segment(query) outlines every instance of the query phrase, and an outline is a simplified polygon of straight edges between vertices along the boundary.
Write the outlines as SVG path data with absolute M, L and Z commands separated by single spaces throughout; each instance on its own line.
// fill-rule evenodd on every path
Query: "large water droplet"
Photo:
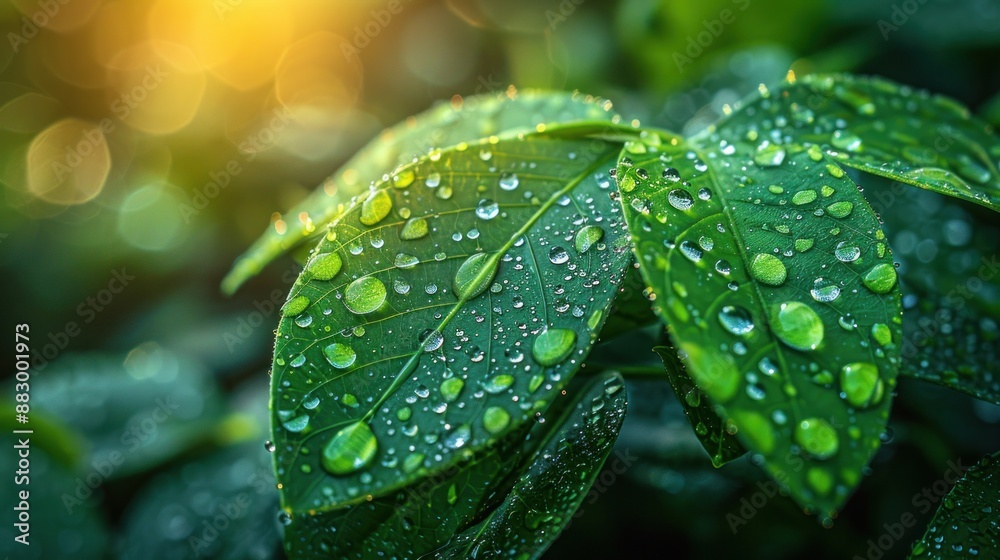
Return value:
M 853 362 L 842 367 L 840 374 L 840 380 L 841 388 L 848 402 L 855 407 L 863 408 L 873 405 L 880 401 L 884 391 L 877 367 L 873 364 L 865 362 Z
M 784 160 L 786 154 L 784 149 L 781 146 L 765 142 L 758 148 L 753 157 L 754 162 L 758 165 L 764 167 L 773 167 L 780 166 Z
M 772 311 L 772 327 L 776 336 L 787 345 L 796 349 L 805 351 L 814 350 L 822 343 L 824 335 L 824 326 L 818 314 L 807 305 L 800 302 L 787 302 L 774 307 Z
M 360 219 L 361 223 L 368 226 L 372 226 L 378 223 L 388 215 L 392 207 L 392 201 L 387 190 L 378 190 L 371 193 L 362 205 Z
M 688 210 L 693 206 L 694 200 L 690 193 L 682 189 L 673 189 L 667 194 L 668 201 L 671 206 L 679 210 L 684 211 Z
M 474 298 L 485 291 L 496 276 L 500 259 L 494 257 L 493 253 L 476 253 L 466 259 L 459 268 L 453 280 L 453 290 L 457 297 L 464 300 Z
M 762 283 L 773 286 L 779 286 L 784 283 L 787 277 L 787 269 L 781 260 L 773 255 L 765 253 L 760 253 L 755 256 L 750 265 L 750 274 L 753 278 Z
M 323 353 L 329 363 L 335 368 L 344 369 L 349 367 L 355 363 L 356 359 L 356 353 L 353 348 L 345 344 L 339 343 L 332 343 L 324 348 Z
M 485 220 L 489 220 L 495 218 L 499 213 L 499 205 L 494 201 L 487 199 L 481 199 L 475 209 L 475 213 L 478 218 Z
M 723 327 L 730 332 L 737 335 L 743 335 L 751 332 L 754 328 L 753 318 L 747 309 L 737 306 L 724 306 L 719 315 L 719 320 Z
M 427 329 L 420 334 L 420 343 L 424 352 L 432 352 L 438 350 L 443 345 L 444 337 L 440 331 L 433 329 Z
M 513 173 L 503 173 L 499 180 L 499 184 L 500 188 L 506 191 L 511 191 L 516 189 L 519 184 L 519 180 L 517 175 Z
M 880 294 L 889 293 L 895 285 L 897 280 L 897 274 L 893 265 L 886 263 L 880 263 L 871 268 L 862 278 L 864 285 L 874 292 Z
M 576 340 L 576 333 L 568 329 L 551 328 L 537 335 L 532 347 L 532 355 L 536 362 L 544 366 L 554 366 L 566 360 L 573 352 Z
M 485 409 L 483 416 L 483 426 L 491 435 L 496 435 L 502 432 L 509 425 L 510 419 L 510 415 L 503 407 L 493 406 Z
M 836 300 L 841 295 L 841 289 L 836 284 L 832 284 L 823 285 L 823 281 L 819 279 L 814 283 L 814 287 L 809 292 L 816 301 L 824 303 L 828 303 Z
M 382 281 L 372 276 L 364 276 L 352 282 L 346 289 L 344 295 L 344 305 L 354 314 L 366 314 L 376 311 L 385 301 L 387 294 L 386 288 Z
M 861 255 L 861 249 L 849 242 L 843 241 L 845 242 L 839 242 L 835 248 L 834 253 L 837 259 L 843 262 L 852 262 L 858 259 Z
M 550 249 L 548 257 L 550 262 L 557 265 L 561 265 L 567 263 L 569 260 L 569 254 L 567 250 L 562 247 L 558 246 L 554 246 Z
M 818 459 L 828 459 L 836 453 L 839 447 L 839 438 L 834 428 L 825 420 L 813 417 L 801 421 L 796 427 L 794 434 L 795 441 L 809 454 Z
M 341 257 L 335 252 L 316 254 L 309 262 L 305 270 L 312 279 L 324 281 L 328 281 L 335 277 L 341 269 L 342 265 Z
M 282 306 L 281 311 L 282 315 L 293 316 L 300 314 L 310 305 L 310 300 L 305 296 L 297 296 L 290 299 Z
M 592 246 L 603 238 L 604 234 L 604 230 L 598 226 L 588 225 L 581 228 L 575 237 L 574 245 L 578 253 L 582 254 L 588 251 Z
M 405 222 L 400 231 L 400 238 L 404 240 L 413 240 L 421 238 L 427 235 L 429 231 L 427 220 L 423 217 L 416 217 L 410 219 Z
M 455 402 L 464 386 L 464 382 L 461 378 L 453 377 L 442 382 L 440 386 L 440 390 L 442 398 L 445 402 Z
M 356 421 L 338 431 L 326 445 L 323 450 L 321 461 L 323 468 L 333 475 L 346 475 L 357 471 L 369 465 L 375 457 L 378 447 L 376 438 L 368 424 L 363 421 Z

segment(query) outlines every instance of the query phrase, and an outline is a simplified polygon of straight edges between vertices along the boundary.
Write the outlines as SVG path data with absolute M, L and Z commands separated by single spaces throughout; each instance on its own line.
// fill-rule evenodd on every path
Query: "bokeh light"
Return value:
M 27 174 L 29 190 L 36 196 L 46 201 L 62 205 L 72 205 L 84 203 L 96 197 L 104 186 L 111 167 L 111 158 L 104 130 L 100 125 L 73 118 L 61 120 L 39 133 L 31 143 L 27 156 Z

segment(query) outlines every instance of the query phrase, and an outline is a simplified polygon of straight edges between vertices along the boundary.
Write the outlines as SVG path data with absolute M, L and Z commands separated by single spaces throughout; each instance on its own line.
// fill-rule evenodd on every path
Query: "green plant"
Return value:
M 990 128 L 951 100 L 874 78 L 823 75 L 789 79 L 773 89 L 764 87 L 693 138 L 622 122 L 607 101 L 577 94 L 510 91 L 440 106 L 391 129 L 370 144 L 240 258 L 222 286 L 228 293 L 286 251 L 299 256 L 305 265 L 282 310 L 274 355 L 271 404 L 274 464 L 282 499 L 286 549 L 291 557 L 538 557 L 570 521 L 610 451 L 626 408 L 619 364 L 586 363 L 597 339 L 610 340 L 662 320 L 671 336 L 655 349 L 700 439 L 717 467 L 749 451 L 798 504 L 828 525 L 858 484 L 885 431 L 898 374 L 929 379 L 998 404 L 1000 389 L 989 374 L 927 370 L 908 349 L 898 276 L 878 217 L 844 167 L 872 173 L 997 210 L 1000 206 L 1000 145 Z M 950 313 L 972 313 L 960 300 L 944 299 Z M 941 541 L 916 547 L 929 554 L 943 550 Z M 646 298 L 626 286 L 634 284 L 635 266 Z M 965 546 L 992 547 L 967 534 Z

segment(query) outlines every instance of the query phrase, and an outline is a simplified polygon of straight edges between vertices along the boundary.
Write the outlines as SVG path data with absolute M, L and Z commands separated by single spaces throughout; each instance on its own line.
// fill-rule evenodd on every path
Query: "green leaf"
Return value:
M 352 197 L 365 193 L 371 183 L 382 180 L 385 174 L 428 153 L 494 136 L 508 138 L 522 132 L 535 130 L 537 125 L 585 120 L 611 121 L 614 117 L 610 102 L 577 93 L 529 91 L 519 93 L 512 89 L 504 93 L 485 94 L 466 98 L 460 104 L 442 103 L 381 133 L 340 168 L 311 195 L 283 216 L 281 228 L 269 227 L 255 243 L 239 258 L 223 281 L 222 288 L 225 293 L 231 294 L 276 258 L 311 239 L 323 234 L 326 228 L 350 203 Z
M 449 543 L 434 553 L 433 557 L 438 559 L 505 558 L 524 560 L 539 558 L 569 524 L 593 484 L 610 452 L 621 428 L 626 409 L 626 393 L 621 376 L 614 374 L 597 377 L 579 396 L 575 405 L 558 423 L 560 428 L 551 432 L 529 462 L 529 466 L 500 504 L 481 521 L 457 534 Z
M 903 363 L 899 375 L 940 385 L 1000 406 L 1000 379 L 996 372 L 996 364 L 1000 363 L 1000 329 L 992 315 L 984 312 L 973 303 L 960 299 L 949 298 L 938 295 L 917 298 L 912 308 L 903 311 Z
M 203 367 L 153 343 L 137 346 L 126 357 L 82 354 L 61 358 L 51 375 L 40 376 L 32 385 L 32 401 L 38 409 L 76 431 L 89 445 L 82 462 L 89 471 L 94 465 L 114 465 L 114 469 L 101 477 L 114 479 L 143 471 L 167 461 L 210 437 L 222 415 L 222 405 L 214 381 Z
M 844 165 L 982 205 L 1000 211 L 1000 143 L 991 126 L 970 114 L 969 110 L 954 100 L 877 78 L 842 75 L 810 75 L 784 82 L 773 90 L 761 85 L 758 93 L 736 107 L 730 116 L 699 136 L 709 144 L 717 144 L 720 140 L 818 145 Z
M 5 550 L 17 553 L 9 557 L 27 560 L 49 560 L 55 558 L 108 558 L 112 548 L 112 537 L 104 517 L 96 507 L 100 503 L 97 497 L 82 501 L 77 498 L 88 492 L 98 493 L 82 481 L 100 477 L 99 473 L 67 469 L 58 458 L 47 452 L 49 446 L 41 443 L 50 438 L 48 433 L 40 431 L 41 426 L 34 425 L 34 410 L 28 428 L 38 430 L 30 435 L 11 434 L 7 425 L 8 448 L 0 456 L 0 467 L 10 476 L 0 488 L 0 498 L 8 511 L 8 521 L 0 525 L 0 536 L 3 540 Z M 17 526 L 19 513 L 13 509 L 21 504 L 20 492 L 28 491 L 27 510 L 28 519 L 27 546 L 13 540 L 24 533 Z M 16 438 L 29 438 L 28 472 L 24 483 L 17 483 L 19 466 L 19 451 L 12 448 L 19 443 Z M 47 372 L 34 379 L 43 379 L 49 376 Z M 24 429 L 24 425 L 18 425 L 13 429 Z
M 115 557 L 122 560 L 173 560 L 187 557 L 241 560 L 251 558 L 273 558 L 281 546 L 281 536 L 275 518 L 278 507 L 274 476 L 265 451 L 258 441 L 251 444 L 244 444 L 223 449 L 198 460 L 188 462 L 155 477 L 135 495 L 123 517 L 122 537 Z
M 944 498 L 922 538 L 914 543 L 909 559 L 945 560 L 974 557 L 995 557 L 997 543 L 1000 538 L 1000 518 L 997 511 L 1000 506 L 1000 453 L 982 458 L 978 463 L 966 471 L 964 475 Z
M 659 146 L 627 143 L 617 170 L 617 181 L 643 275 L 652 290 L 656 310 L 665 321 L 696 385 L 718 404 L 724 418 L 738 429 L 739 440 L 751 451 L 764 456 L 766 469 L 804 506 L 828 515 L 841 505 L 860 480 L 861 472 L 879 446 L 888 413 L 898 365 L 900 333 L 900 298 L 894 269 L 878 221 L 852 181 L 817 149 L 767 147 L 758 153 L 739 152 L 730 144 L 711 151 L 674 141 Z M 872 331 L 888 330 L 890 340 L 878 343 Z
M 278 482 L 282 485 L 282 504 L 289 514 L 326 511 L 383 496 L 470 459 L 476 451 L 522 428 L 536 412 L 544 411 L 579 366 L 601 328 L 630 257 L 620 208 L 611 200 L 608 170 L 617 158 L 618 145 L 529 135 L 519 140 L 486 141 L 439 152 L 398 171 L 412 180 L 378 182 L 364 201 L 355 204 L 333 223 L 290 293 L 278 331 L 272 379 L 272 426 Z M 574 242 L 589 227 L 603 228 L 603 239 L 580 252 Z
M 720 417 L 712 400 L 699 389 L 687 373 L 687 369 L 674 346 L 660 346 L 653 349 L 662 359 L 667 377 L 683 408 L 685 415 L 690 422 L 695 433 L 709 455 L 714 466 L 719 467 L 744 455 L 746 451 L 740 443 L 735 435 L 727 431 L 727 423 Z

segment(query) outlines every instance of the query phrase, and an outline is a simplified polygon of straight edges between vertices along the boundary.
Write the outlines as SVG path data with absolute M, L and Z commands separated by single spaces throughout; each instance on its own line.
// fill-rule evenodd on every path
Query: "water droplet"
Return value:
M 822 279 L 817 279 L 810 293 L 817 302 L 828 303 L 836 300 L 841 295 L 841 289 L 835 284 L 822 285 Z
M 805 351 L 814 350 L 822 343 L 824 335 L 824 326 L 818 314 L 807 305 L 800 302 L 787 302 L 774 307 L 772 311 L 772 328 L 776 336 L 787 345 L 793 348 Z
M 457 449 L 463 447 L 471 437 L 471 431 L 468 425 L 463 424 L 459 426 L 444 440 L 444 444 L 451 449 Z
M 752 158 L 757 165 L 764 167 L 773 167 L 780 166 L 784 160 L 786 154 L 785 151 L 781 146 L 764 142 L 757 150 Z
M 812 202 L 816 200 L 818 196 L 815 190 L 810 189 L 797 192 L 792 196 L 792 203 L 796 205 L 804 205 Z
M 725 329 L 730 332 L 737 335 L 742 335 L 750 333 L 754 328 L 753 318 L 748 310 L 738 306 L 724 306 L 718 316 L 720 322 Z
M 334 252 L 316 254 L 309 262 L 306 268 L 307 273 L 312 279 L 324 281 L 329 281 L 338 274 L 342 267 L 342 261 L 340 255 Z
M 519 179 L 517 175 L 513 173 L 503 173 L 499 180 L 499 185 L 502 190 L 509 191 L 515 190 L 519 184 Z
M 381 280 L 372 276 L 364 276 L 355 280 L 346 288 L 343 301 L 348 310 L 356 314 L 365 314 L 374 312 L 384 303 L 387 295 L 386 287 Z
M 588 225 L 581 228 L 575 237 L 574 245 L 578 253 L 582 254 L 587 252 L 592 246 L 603 238 L 604 234 L 604 230 L 599 226 Z
M 801 421 L 796 428 L 794 434 L 795 441 L 808 453 L 819 460 L 831 458 L 837 451 L 839 446 L 839 438 L 834 428 L 825 420 L 813 417 Z
M 854 134 L 842 129 L 838 129 L 833 132 L 831 139 L 831 144 L 836 148 L 852 152 L 859 151 L 862 145 L 862 141 L 861 138 Z
M 394 290 L 398 294 L 402 295 L 406 295 L 410 291 L 411 287 L 407 282 L 398 278 L 394 280 L 393 286 Z
M 310 304 L 310 300 L 304 296 L 297 296 L 290 299 L 282 306 L 281 311 L 282 315 L 289 316 L 294 316 L 303 312 Z
M 309 416 L 306 414 L 302 414 L 282 423 L 282 425 L 288 432 L 298 433 L 303 431 L 308 426 L 309 420 Z
M 329 363 L 334 367 L 340 369 L 344 369 L 349 367 L 355 363 L 356 359 L 356 353 L 353 348 L 345 344 L 339 343 L 332 343 L 324 348 L 323 353 Z
M 855 407 L 866 408 L 880 401 L 884 391 L 877 367 L 873 364 L 865 362 L 853 362 L 842 367 L 840 374 L 840 380 L 841 388 L 848 402 Z
M 888 325 L 881 323 L 875 323 L 872 327 L 871 334 L 878 344 L 885 346 L 892 342 L 892 334 Z
M 394 266 L 401 269 L 409 269 L 414 267 L 420 262 L 418 258 L 412 255 L 404 253 L 400 253 L 396 255 L 394 262 Z
M 453 280 L 453 290 L 458 298 L 464 300 L 472 299 L 485 291 L 493 281 L 497 273 L 500 260 L 492 253 L 476 253 L 466 259 L 459 268 Z
M 681 176 L 679 171 L 672 167 L 668 167 L 663 170 L 662 174 L 663 178 L 671 182 L 677 182 L 681 180 Z
M 424 352 L 432 352 L 438 350 L 443 345 L 444 337 L 440 331 L 432 329 L 427 329 L 420 334 L 420 343 Z
M 425 180 L 425 185 L 430 188 L 437 188 L 441 183 L 441 174 L 437 172 L 432 172 L 428 174 Z
M 464 386 L 464 382 L 461 378 L 453 377 L 442 382 L 439 388 L 444 401 L 449 403 L 456 401 Z
M 493 406 L 485 409 L 483 416 L 483 426 L 491 435 L 496 435 L 502 432 L 509 425 L 510 419 L 510 414 L 503 408 L 497 406 Z
M 365 421 L 357 421 L 339 430 L 323 449 L 321 463 L 325 470 L 334 475 L 344 475 L 353 473 L 369 465 L 374 458 L 378 448 L 377 440 L 371 429 Z
M 415 174 L 412 168 L 407 168 L 399 171 L 393 175 L 391 179 L 394 186 L 401 189 L 409 186 L 415 180 Z
M 404 240 L 413 240 L 421 238 L 427 235 L 429 231 L 427 220 L 422 217 L 416 217 L 410 219 L 405 222 L 400 231 L 400 238 Z
M 559 246 L 554 246 L 550 249 L 548 257 L 551 263 L 558 265 L 562 265 L 569 261 L 569 253 L 563 248 Z
M 506 374 L 500 374 L 488 380 L 482 384 L 484 390 L 491 394 L 497 394 L 504 391 L 512 385 L 514 381 L 513 376 Z
M 485 220 L 489 220 L 495 218 L 499 213 L 499 205 L 494 201 L 487 199 L 481 199 L 475 209 L 475 213 L 478 218 Z
M 843 218 L 849 216 L 853 209 L 853 203 L 846 201 L 841 201 L 830 204 L 826 208 L 827 213 L 835 218 Z
M 861 256 L 861 252 L 860 248 L 846 241 L 842 241 L 837 244 L 834 253 L 837 259 L 843 262 L 852 262 L 856 260 Z
M 784 283 L 787 277 L 787 271 L 785 266 L 781 260 L 773 255 L 765 253 L 760 253 L 755 256 L 752 261 L 750 267 L 750 274 L 753 278 L 762 283 L 773 286 L 779 286 Z
M 796 251 L 801 252 L 805 252 L 811 249 L 814 245 L 814 240 L 811 238 L 803 238 L 801 239 L 797 239 L 794 243 L 794 247 Z
M 264 442 L 264 447 L 267 452 L 272 453 L 275 451 L 276 447 L 274 443 L 270 440 L 268 440 Z
M 880 263 L 871 268 L 862 278 L 864 285 L 874 292 L 880 294 L 889 293 L 896 284 L 897 278 L 897 274 L 894 266 L 887 263 Z
M 688 210 L 693 206 L 694 200 L 692 196 L 687 191 L 680 189 L 673 189 L 668 194 L 668 201 L 671 206 L 678 210 L 684 211 Z
M 566 360 L 573 352 L 577 336 L 575 332 L 569 329 L 551 328 L 537 335 L 532 347 L 532 355 L 536 362 L 543 366 L 554 366 Z
M 693 262 L 699 262 L 703 256 L 703 251 L 693 243 L 687 240 L 680 243 L 679 248 L 683 255 Z
M 372 192 L 362 205 L 361 214 L 359 219 L 362 224 L 369 226 L 374 226 L 388 215 L 392 207 L 392 202 L 391 198 L 386 190 L 378 190 Z

